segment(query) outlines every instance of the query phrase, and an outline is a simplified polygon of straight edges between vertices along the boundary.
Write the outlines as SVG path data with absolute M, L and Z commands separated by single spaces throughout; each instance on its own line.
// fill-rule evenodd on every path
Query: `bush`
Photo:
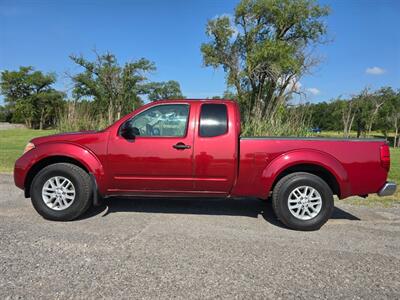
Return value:
M 306 106 L 302 106 L 289 108 L 282 106 L 274 116 L 266 119 L 262 119 L 259 117 L 243 120 L 242 129 L 242 136 L 305 136 L 310 135 L 310 117 Z
M 100 114 L 96 115 L 93 111 L 92 106 L 90 102 L 69 102 L 65 111 L 61 115 L 57 124 L 57 130 L 60 132 L 83 131 L 84 130 L 100 130 L 105 128 L 110 125 L 105 117 Z

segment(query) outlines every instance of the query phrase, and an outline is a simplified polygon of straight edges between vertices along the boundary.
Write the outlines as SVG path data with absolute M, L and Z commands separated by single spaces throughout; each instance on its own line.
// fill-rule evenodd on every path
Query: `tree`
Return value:
M 5 106 L 0 105 L 0 122 L 10 122 L 12 117 L 12 116 L 9 109 Z
M 84 69 L 82 73 L 72 76 L 74 84 L 73 93 L 77 99 L 86 98 L 93 99 L 95 106 L 96 112 L 106 116 L 109 124 L 120 118 L 122 114 L 128 113 L 142 104 L 141 95 L 148 93 L 148 84 L 146 74 L 151 71 L 155 70 L 155 65 L 151 62 L 144 58 L 131 62 L 126 63 L 122 66 L 119 65 L 115 56 L 108 52 L 101 55 L 95 52 L 96 58 L 94 61 L 90 61 L 81 56 L 70 55 L 70 57 L 73 61 Z
M 382 130 L 386 137 L 388 131 L 394 131 L 394 136 L 393 147 L 400 147 L 400 90 L 396 92 L 392 91 L 388 93 L 386 100 L 380 111 L 377 124 L 378 128 Z
M 373 96 L 369 89 L 365 87 L 359 94 L 352 97 L 352 101 L 353 101 L 355 105 L 354 112 L 354 123 L 356 128 L 357 134 L 358 139 L 362 134 L 365 136 L 368 130 L 368 134 L 371 134 L 369 129 L 372 124 L 372 119 L 371 115 L 373 112 L 371 111 L 373 106 L 371 100 Z
M 350 132 L 352 128 L 352 126 L 357 110 L 357 105 L 356 101 L 352 100 L 339 100 L 340 105 L 342 114 L 343 130 L 344 137 L 348 138 L 350 136 Z
M 317 62 L 307 50 L 314 45 L 322 42 L 326 31 L 322 18 L 328 15 L 329 9 L 325 6 L 321 6 L 312 0 L 243 0 L 236 6 L 234 19 L 227 16 L 218 17 L 208 22 L 206 32 L 210 39 L 208 43 L 202 44 L 201 49 L 205 65 L 217 68 L 221 66 L 227 75 L 227 85 L 235 89 L 245 120 L 273 118 L 280 107 L 285 104 L 292 94 L 298 92 L 298 79 Z
M 13 115 L 12 120 L 15 122 L 24 122 L 30 128 L 43 128 L 48 125 L 53 125 L 63 103 L 64 93 L 55 90 L 52 86 L 56 81 L 56 77 L 53 73 L 45 74 L 40 71 L 36 71 L 31 67 L 20 67 L 18 71 L 10 71 L 6 70 L 1 73 L 1 79 L 0 84 L 1 92 L 4 96 L 7 107 Z
M 154 101 L 164 99 L 180 99 L 185 98 L 182 93 L 180 87 L 179 83 L 177 81 L 169 80 L 171 81 L 163 82 L 156 82 L 149 84 L 149 93 L 148 98 L 150 101 Z
M 320 102 L 322 103 L 310 104 L 309 108 L 311 112 L 311 122 L 313 127 L 317 127 L 323 130 L 338 130 L 339 128 L 337 120 L 339 119 L 337 115 L 337 110 L 332 103 L 324 102 Z
M 394 93 L 392 89 L 390 88 L 382 88 L 376 92 L 372 95 L 366 95 L 369 96 L 369 100 L 371 104 L 370 115 L 368 125 L 368 133 L 369 137 L 371 135 L 372 127 L 375 121 L 377 115 L 379 111 L 384 104 L 387 99 L 391 97 Z

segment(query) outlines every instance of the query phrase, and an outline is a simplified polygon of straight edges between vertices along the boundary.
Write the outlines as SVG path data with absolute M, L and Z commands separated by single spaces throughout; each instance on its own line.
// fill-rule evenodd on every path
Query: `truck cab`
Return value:
M 160 101 L 144 107 L 131 116 L 123 119 L 111 128 L 108 145 L 107 166 L 107 174 L 109 185 L 107 192 L 117 195 L 128 193 L 136 194 L 142 193 L 150 194 L 154 193 L 203 195 L 214 196 L 228 196 L 232 188 L 237 174 L 239 134 L 240 128 L 237 119 L 238 108 L 236 102 L 230 101 L 202 101 L 180 100 L 178 101 Z

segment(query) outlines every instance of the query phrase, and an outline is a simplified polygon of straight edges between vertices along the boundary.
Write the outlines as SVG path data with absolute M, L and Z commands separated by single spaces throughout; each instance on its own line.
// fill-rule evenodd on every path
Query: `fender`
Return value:
M 349 193 L 350 188 L 348 176 L 347 172 L 341 163 L 335 158 L 329 154 L 324 152 L 312 149 L 300 149 L 284 153 L 272 160 L 264 169 L 261 176 L 259 186 L 263 187 L 262 194 L 267 197 L 276 179 L 282 172 L 291 167 L 297 165 L 304 164 L 317 165 L 327 170 L 335 177 L 340 189 L 340 198 L 346 197 Z
M 15 165 L 15 172 L 14 177 L 16 180 L 19 175 L 20 179 L 19 185 L 25 185 L 26 178 L 30 170 L 38 163 L 46 159 L 49 159 L 53 157 L 66 157 L 77 161 L 85 167 L 94 177 L 98 186 L 100 194 L 104 194 L 106 189 L 106 180 L 103 165 L 94 153 L 89 149 L 77 144 L 70 142 L 58 142 L 50 142 L 37 145 L 36 147 L 28 152 L 18 159 Z

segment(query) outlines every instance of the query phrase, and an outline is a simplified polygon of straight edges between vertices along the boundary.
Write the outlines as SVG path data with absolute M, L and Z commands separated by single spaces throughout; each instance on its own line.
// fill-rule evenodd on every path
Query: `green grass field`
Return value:
M 42 130 L 20 129 L 12 129 L 8 130 L 0 130 L 0 172 L 6 172 L 8 173 L 13 171 L 14 164 L 17 158 L 22 155 L 25 146 L 32 138 L 41 136 L 48 135 L 55 133 L 55 130 Z
M 14 162 L 22 153 L 25 146 L 29 140 L 35 137 L 53 134 L 57 131 L 53 130 L 41 130 L 19 129 L 13 129 L 9 130 L 0 130 L 0 172 L 7 173 L 11 173 L 13 170 Z M 393 204 L 400 204 L 400 192 L 399 189 L 394 196 L 382 198 L 372 195 L 366 199 L 354 197 L 346 201 L 353 204 L 372 205 L 378 204 L 379 205 L 389 206 Z M 395 181 L 400 184 L 400 148 L 391 148 L 391 168 L 389 176 L 390 179 Z M 339 134 L 332 134 L 329 136 L 339 136 Z M 325 132 L 322 136 L 328 136 Z

